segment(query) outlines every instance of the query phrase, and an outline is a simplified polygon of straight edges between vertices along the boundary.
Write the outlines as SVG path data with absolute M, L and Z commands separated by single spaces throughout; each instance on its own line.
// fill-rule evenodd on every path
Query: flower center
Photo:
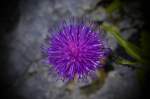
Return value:
M 79 48 L 76 43 L 72 42 L 70 42 L 69 45 L 69 49 L 71 53 L 70 53 L 72 57 L 76 59 L 79 55 Z

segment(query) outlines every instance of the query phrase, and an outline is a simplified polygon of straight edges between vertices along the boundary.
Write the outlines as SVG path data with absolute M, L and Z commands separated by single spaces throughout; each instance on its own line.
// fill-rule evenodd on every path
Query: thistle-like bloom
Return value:
M 77 77 L 78 79 L 87 76 L 92 71 L 96 72 L 95 71 L 104 66 L 104 63 L 101 61 L 107 57 L 108 53 L 106 50 L 102 36 L 100 31 L 96 27 L 96 26 L 93 22 L 82 19 L 72 18 L 69 19 L 64 21 L 60 24 L 58 25 L 58 29 L 50 34 L 51 36 L 46 40 L 48 40 L 48 44 L 46 49 L 46 53 L 45 53 L 47 56 L 48 62 L 52 67 L 54 71 L 56 71 L 60 78 L 61 77 L 62 78 L 71 80 Z

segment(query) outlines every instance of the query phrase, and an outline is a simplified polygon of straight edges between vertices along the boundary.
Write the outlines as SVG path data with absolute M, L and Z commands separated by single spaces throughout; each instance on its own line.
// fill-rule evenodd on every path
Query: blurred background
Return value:
M 149 78 L 150 80 L 149 71 L 147 70 L 141 71 L 133 66 L 126 66 L 118 64 L 112 61 L 107 66 L 106 71 L 100 74 L 102 78 L 82 83 L 78 83 L 75 85 L 70 82 L 65 83 L 60 80 L 56 81 L 56 75 L 53 74 L 49 75 L 48 72 L 48 68 L 42 64 L 42 59 L 40 47 L 44 40 L 48 34 L 48 29 L 54 26 L 56 23 L 69 16 L 75 16 L 79 17 L 84 16 L 89 17 L 100 25 L 105 22 L 109 23 L 116 26 L 120 31 L 122 37 L 131 42 L 142 49 L 142 44 L 146 46 L 144 48 L 148 48 L 149 42 L 144 40 L 147 38 L 148 40 L 149 26 L 149 8 L 148 1 L 144 0 L 1 0 L 0 3 L 0 91 L 1 89 L 0 95 L 1 99 L 5 99 L 9 98 L 14 99 L 142 99 L 146 96 L 150 98 L 149 93 L 150 83 Z M 126 59 L 133 60 L 123 49 L 111 35 L 107 34 L 106 39 L 107 37 L 108 44 L 115 54 L 116 56 L 120 56 Z M 146 50 L 143 52 L 147 52 L 148 55 L 150 50 Z M 141 44 L 141 40 L 145 42 Z M 144 65 L 138 64 L 140 66 Z

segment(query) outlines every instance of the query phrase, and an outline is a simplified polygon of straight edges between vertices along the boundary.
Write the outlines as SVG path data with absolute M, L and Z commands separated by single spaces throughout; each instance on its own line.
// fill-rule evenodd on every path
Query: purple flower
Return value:
M 48 43 L 45 54 L 47 55 L 48 62 L 51 66 L 52 65 L 53 70 L 62 78 L 71 80 L 77 77 L 78 79 L 87 76 L 92 71 L 96 72 L 95 71 L 104 66 L 104 63 L 101 61 L 107 57 L 108 53 L 106 50 L 103 38 L 100 31 L 96 27 L 96 26 L 93 22 L 78 18 L 74 18 L 74 17 L 64 21 L 58 25 L 57 30 L 52 32 L 50 37 L 47 39 Z

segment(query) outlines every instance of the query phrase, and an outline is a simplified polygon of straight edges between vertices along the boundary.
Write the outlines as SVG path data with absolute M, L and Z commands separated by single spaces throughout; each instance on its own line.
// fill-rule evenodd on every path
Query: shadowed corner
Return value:
M 9 44 L 11 40 L 12 34 L 14 32 L 12 32 L 15 28 L 19 20 L 20 15 L 19 10 L 19 0 L 1 0 L 0 3 L 0 8 L 1 6 L 0 13 L 1 11 L 0 22 L 0 53 L 1 51 L 0 58 L 0 80 L 1 78 L 0 84 L 0 88 L 2 93 L 0 94 L 0 98 L 6 99 L 6 98 L 17 99 L 19 98 L 16 93 L 16 89 L 12 88 L 11 83 L 12 85 L 13 80 L 8 75 L 8 71 L 7 71 L 11 66 L 11 64 L 9 62 L 10 51 L 11 49 L 9 45 Z

